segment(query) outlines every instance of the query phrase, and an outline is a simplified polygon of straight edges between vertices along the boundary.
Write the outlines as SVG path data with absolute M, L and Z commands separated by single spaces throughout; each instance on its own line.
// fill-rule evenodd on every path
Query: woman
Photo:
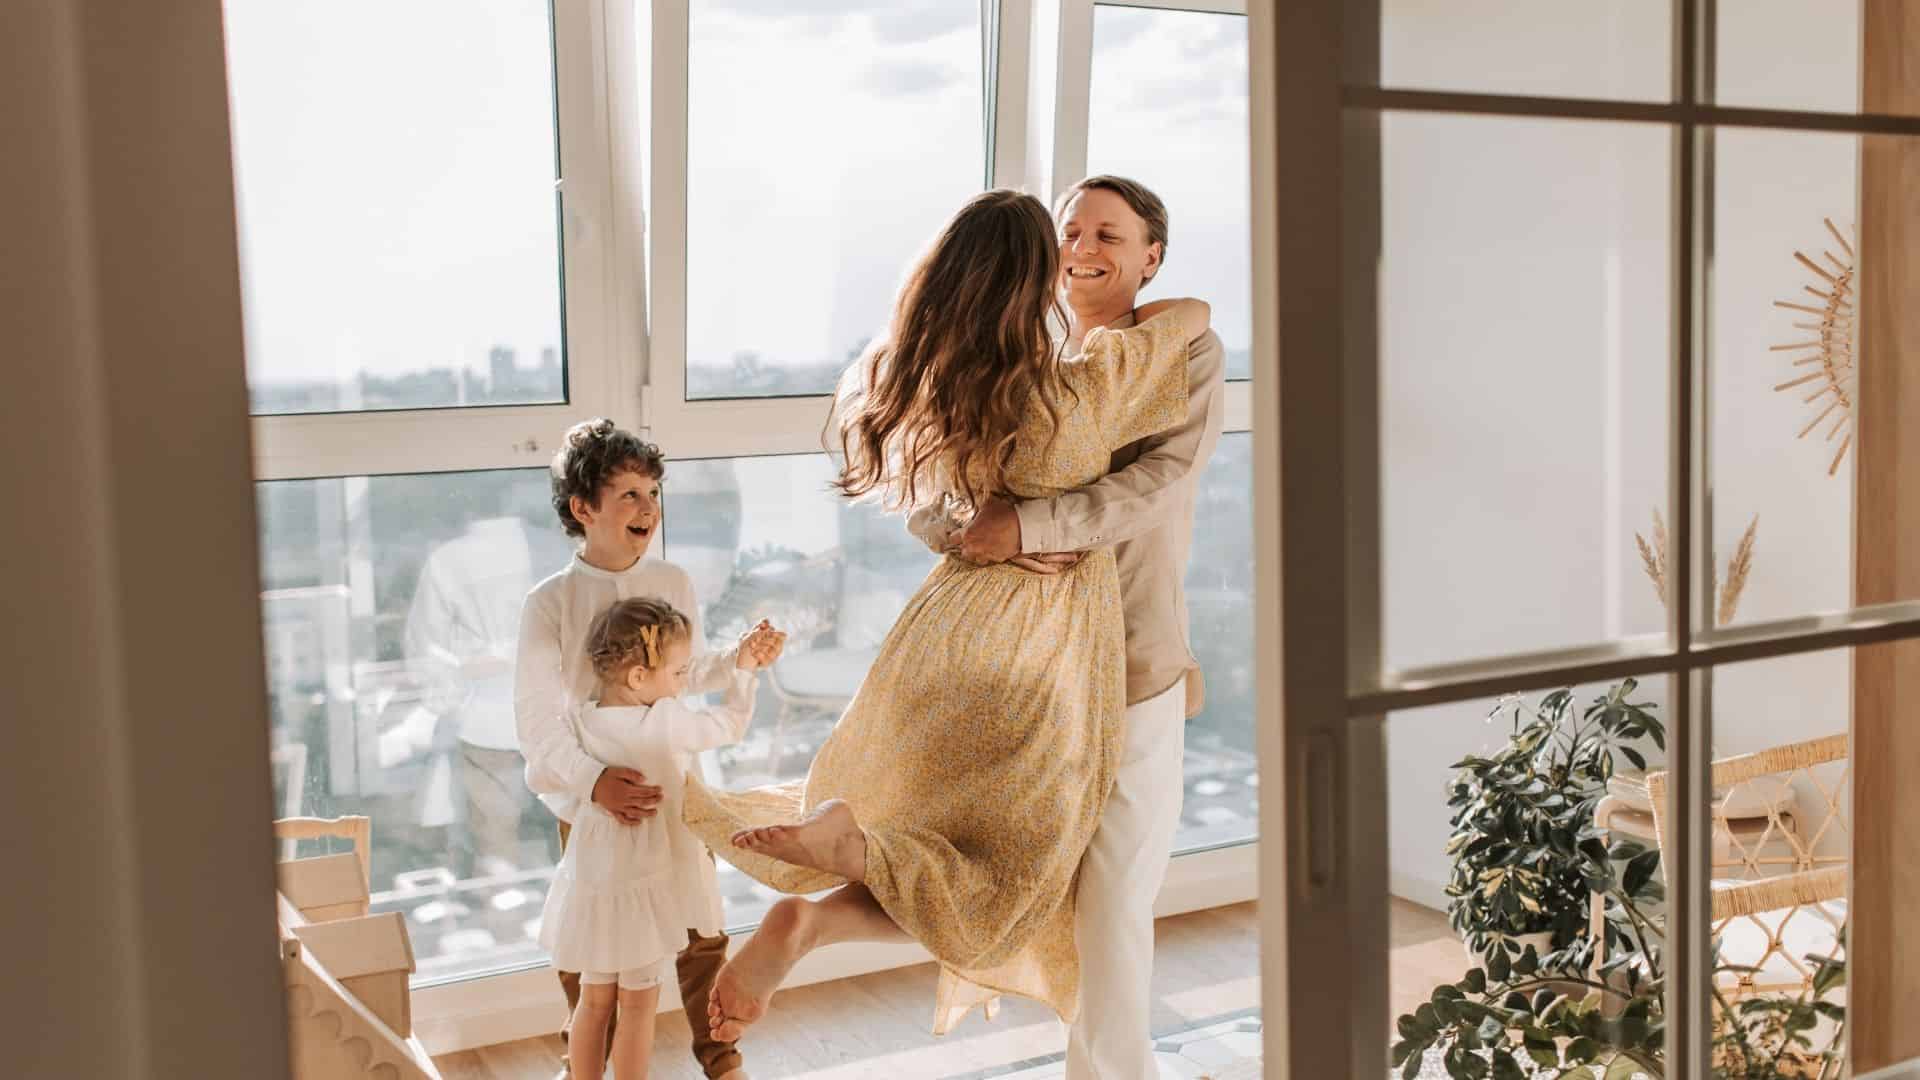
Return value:
M 762 1015 L 773 991 L 807 950 L 837 941 L 919 939 L 943 966 L 934 1029 L 943 1034 L 971 1007 L 1006 991 L 1045 1001 L 1069 1021 L 1077 1014 L 1079 967 L 1074 935 L 1074 876 L 1110 793 L 1123 733 L 1125 636 L 1112 552 L 1100 549 L 1055 576 L 1008 566 L 974 567 L 951 557 L 935 568 L 903 612 L 804 782 L 745 792 L 688 791 L 686 821 L 715 851 L 761 882 L 799 894 L 850 882 L 823 901 L 782 900 L 716 980 L 708 1015 L 716 1039 L 733 1040 Z M 836 486 L 847 497 L 878 497 L 897 510 L 952 502 L 964 510 L 995 494 L 1028 499 L 1056 495 L 1105 475 L 1113 449 L 1176 424 L 1186 412 L 1188 342 L 1206 332 L 1208 306 L 1196 300 L 1163 301 L 1141 308 L 1138 328 L 1089 334 L 1079 358 L 1062 362 L 1049 323 L 1059 317 L 1057 240 L 1046 208 L 1030 195 L 994 190 L 969 201 L 945 227 L 902 286 L 888 334 L 848 373 L 831 424 L 846 460 Z

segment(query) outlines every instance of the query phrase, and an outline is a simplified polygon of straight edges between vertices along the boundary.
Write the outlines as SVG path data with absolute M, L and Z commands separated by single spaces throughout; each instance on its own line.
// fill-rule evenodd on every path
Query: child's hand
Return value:
M 757 626 L 742 637 L 737 653 L 736 668 L 745 671 L 756 671 L 771 665 L 782 653 L 787 635 L 773 627 L 769 621 L 763 619 Z

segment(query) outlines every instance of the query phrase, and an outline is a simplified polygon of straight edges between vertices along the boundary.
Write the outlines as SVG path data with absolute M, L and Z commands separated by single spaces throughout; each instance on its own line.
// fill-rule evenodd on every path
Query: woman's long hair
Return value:
M 1059 257 L 1054 223 L 1043 204 L 1030 195 L 1003 189 L 977 195 L 957 212 L 905 279 L 888 330 L 845 375 L 830 431 L 836 429 L 844 464 L 834 487 L 851 498 L 878 492 L 890 506 L 914 505 L 922 492 L 943 481 L 970 504 L 1007 491 L 1006 474 L 1020 426 L 1036 394 L 1058 428 L 1059 350 L 1049 320 L 1065 326 L 1065 311 L 1057 296 Z M 985 490 L 975 490 L 975 481 L 984 477 Z

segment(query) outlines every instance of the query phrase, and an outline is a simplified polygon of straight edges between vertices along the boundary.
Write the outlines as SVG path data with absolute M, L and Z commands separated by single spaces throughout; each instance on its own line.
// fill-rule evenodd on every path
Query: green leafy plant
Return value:
M 1794 996 L 1767 995 L 1732 1001 L 1716 986 L 1714 990 L 1715 1030 L 1713 1057 L 1715 1075 L 1733 1080 L 1829 1080 L 1843 1075 L 1846 1013 L 1844 1005 L 1829 999 L 1846 984 L 1846 961 L 1836 956 L 1807 956 L 1813 970 L 1809 984 Z M 1754 973 L 1757 969 L 1716 962 L 1718 972 Z M 1823 1020 L 1833 1025 L 1822 1042 L 1816 1043 Z
M 1492 714 L 1512 718 L 1510 743 L 1492 758 L 1464 758 L 1449 789 L 1456 861 L 1449 918 L 1486 959 L 1455 982 L 1435 987 L 1428 1002 L 1398 1019 L 1391 1061 L 1406 1080 L 1416 1077 L 1429 1050 L 1437 1050 L 1452 1080 L 1517 1080 L 1526 1076 L 1610 1080 L 1666 1076 L 1664 924 L 1652 907 L 1665 899 L 1657 852 L 1629 839 L 1608 843 L 1591 821 L 1617 753 L 1644 768 L 1644 755 L 1626 743 L 1645 738 L 1663 746 L 1664 729 L 1647 704 L 1629 702 L 1636 683 L 1627 679 L 1574 717 L 1569 691 L 1550 693 L 1530 715 L 1518 698 L 1503 701 Z M 1839 1076 L 1839 1033 L 1823 1049 L 1814 1045 L 1822 1020 L 1844 1026 L 1844 1007 L 1827 998 L 1844 983 L 1844 962 L 1809 956 L 1817 977 L 1804 993 L 1730 1000 L 1715 987 L 1714 1073 L 1729 1080 L 1829 1079 Z M 1554 946 L 1547 952 L 1512 942 L 1512 935 L 1552 929 Z M 1603 933 L 1598 941 L 1584 930 L 1592 895 L 1602 898 Z M 1717 973 L 1752 971 L 1715 958 Z M 1595 965 L 1595 949 L 1604 944 L 1604 960 Z
M 1440 1047 L 1447 1074 L 1456 1080 L 1517 1080 L 1530 1074 L 1588 1078 L 1597 1073 L 1607 1080 L 1627 1080 L 1639 1073 L 1663 1078 L 1665 1025 L 1661 979 L 1643 980 L 1632 994 L 1597 981 L 1543 973 L 1537 952 L 1530 946 L 1510 963 L 1504 950 L 1493 951 L 1487 968 L 1473 968 L 1457 983 L 1436 987 L 1429 1002 L 1398 1020 L 1399 1041 L 1392 1048 L 1392 1061 L 1406 1080 L 1417 1076 L 1429 1047 Z M 1611 997 L 1620 1007 L 1610 1016 L 1601 1004 Z
M 1491 757 L 1469 756 L 1456 763 L 1447 793 L 1452 830 L 1446 849 L 1454 859 L 1447 891 L 1449 923 L 1475 951 L 1487 956 L 1497 944 L 1512 959 L 1521 949 L 1514 936 L 1551 931 L 1550 966 L 1558 966 L 1558 955 L 1586 933 L 1590 894 L 1604 890 L 1615 855 L 1594 823 L 1594 812 L 1615 769 L 1616 753 L 1644 769 L 1646 756 L 1631 743 L 1646 739 L 1664 748 L 1664 727 L 1648 703 L 1629 701 L 1638 684 L 1629 678 L 1575 713 L 1571 690 L 1554 690 L 1531 709 L 1516 695 L 1501 700 L 1488 717 L 1510 721 L 1509 742 Z M 1650 900 L 1658 854 L 1640 847 L 1627 852 L 1625 894 Z
M 1641 1074 L 1660 1080 L 1667 1075 L 1665 1056 L 1665 978 L 1599 981 L 1542 971 L 1538 954 L 1530 946 L 1510 963 L 1504 950 L 1493 952 L 1487 968 L 1472 968 L 1459 982 L 1436 987 L 1429 1002 L 1397 1020 L 1400 1039 L 1393 1045 L 1392 1062 L 1408 1080 L 1417 1075 L 1429 1047 L 1439 1047 L 1446 1072 L 1454 1080 L 1513 1080 L 1530 1075 L 1563 1078 L 1627 1080 Z M 1731 1001 L 1716 986 L 1714 993 L 1713 1071 L 1722 1080 L 1837 1080 L 1843 1073 L 1845 1007 L 1829 998 L 1846 983 L 1844 960 L 1810 955 L 1816 973 L 1811 985 L 1795 995 L 1771 995 Z M 1822 1045 L 1814 1041 L 1822 1019 L 1835 1025 Z M 1719 974 L 1753 970 L 1716 962 Z

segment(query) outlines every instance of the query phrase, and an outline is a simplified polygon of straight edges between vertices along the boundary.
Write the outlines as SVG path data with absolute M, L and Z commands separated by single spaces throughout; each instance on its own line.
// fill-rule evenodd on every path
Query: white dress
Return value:
M 638 769 L 664 792 L 657 814 L 636 825 L 624 825 L 592 801 L 581 804 L 546 900 L 539 939 L 557 970 L 612 973 L 644 967 L 685 950 L 689 929 L 708 937 L 721 932 L 721 912 L 713 859 L 681 820 L 687 777 L 700 751 L 740 741 L 753 713 L 755 674 L 735 670 L 722 705 L 703 709 L 665 698 L 653 705 L 603 708 L 590 701 L 576 708 L 570 717 L 585 752 L 606 765 Z

